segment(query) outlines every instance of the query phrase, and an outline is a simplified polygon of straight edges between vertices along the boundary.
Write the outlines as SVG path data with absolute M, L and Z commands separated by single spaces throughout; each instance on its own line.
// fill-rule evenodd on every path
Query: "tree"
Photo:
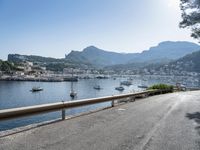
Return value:
M 192 33 L 191 34 L 192 37 L 199 40 L 200 43 L 200 0 L 179 0 L 181 1 L 180 6 L 180 7 L 182 11 L 182 20 L 179 25 L 182 28 L 187 28 L 191 29 Z

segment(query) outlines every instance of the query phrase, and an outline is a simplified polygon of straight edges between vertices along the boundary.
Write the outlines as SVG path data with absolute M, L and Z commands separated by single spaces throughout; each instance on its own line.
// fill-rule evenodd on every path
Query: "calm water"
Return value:
M 0 109 L 13 108 L 25 106 L 29 106 L 33 105 L 51 103 L 53 102 L 70 101 L 72 100 L 69 95 L 71 84 L 70 82 L 22 82 L 4 81 L 0 81 Z M 142 80 L 141 78 L 135 77 L 133 79 L 133 85 L 129 86 L 124 86 L 125 90 L 121 92 L 115 90 L 115 87 L 119 86 L 120 81 L 124 81 L 125 79 L 119 78 L 115 80 L 111 78 L 112 79 L 90 79 L 80 80 L 74 83 L 74 89 L 78 94 L 76 99 L 92 98 L 96 97 L 107 96 L 123 93 L 127 93 L 133 91 L 140 91 L 137 86 L 141 84 L 151 85 L 149 84 L 159 83 L 163 82 L 161 78 L 160 80 L 156 79 Z M 0 122 L 0 131 L 31 124 L 54 119 L 61 118 L 60 111 L 46 114 L 23 118 L 6 121 Z M 102 107 L 109 106 L 111 103 L 105 103 L 89 106 L 79 108 L 75 108 L 66 110 L 66 115 L 72 115 L 94 109 Z M 43 87 L 44 91 L 33 93 L 29 91 L 35 86 Z M 98 90 L 93 89 L 93 85 L 99 85 L 104 89 Z

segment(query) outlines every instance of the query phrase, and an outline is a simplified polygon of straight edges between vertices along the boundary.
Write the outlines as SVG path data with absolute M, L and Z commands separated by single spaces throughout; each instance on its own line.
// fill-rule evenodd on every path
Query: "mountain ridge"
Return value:
M 151 47 L 147 50 L 144 51 L 140 53 L 120 53 L 109 51 L 103 50 L 94 46 L 89 46 L 85 48 L 81 51 L 72 51 L 67 55 L 65 55 L 65 58 L 58 59 L 49 57 L 45 57 L 32 55 L 30 55 L 8 54 L 8 61 L 15 62 L 25 61 L 29 61 L 46 66 L 55 66 L 54 68 L 58 65 L 62 68 L 66 66 L 73 66 L 80 67 L 84 66 L 84 68 L 90 67 L 99 68 L 103 68 L 107 67 L 111 69 L 112 69 L 112 67 L 118 68 L 118 66 L 121 68 L 129 68 L 133 67 L 134 68 L 138 66 L 141 67 L 147 66 L 153 64 L 164 64 L 178 59 L 186 55 L 196 51 L 200 50 L 200 46 L 197 44 L 191 42 L 181 41 L 175 41 L 177 42 L 169 41 L 165 41 L 160 43 L 156 46 Z
M 93 64 L 93 65 L 98 67 L 99 66 L 103 67 L 108 66 L 123 64 L 138 63 L 150 62 L 156 60 L 158 64 L 159 63 L 164 61 L 175 60 L 195 51 L 200 50 L 200 46 L 197 44 L 191 42 L 183 41 L 165 41 L 160 43 L 156 46 L 151 47 L 147 50 L 145 50 L 140 53 L 120 53 L 109 51 L 103 50 L 94 46 L 89 46 L 85 48 L 81 51 L 71 51 L 65 58 L 69 60 L 74 61 L 79 60 L 83 62 L 87 62 Z

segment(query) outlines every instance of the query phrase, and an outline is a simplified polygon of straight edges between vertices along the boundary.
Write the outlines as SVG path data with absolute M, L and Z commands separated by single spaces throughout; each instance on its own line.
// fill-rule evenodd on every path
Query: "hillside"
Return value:
M 24 61 L 27 61 L 32 62 L 39 65 L 47 68 L 47 70 L 56 71 L 63 71 L 63 69 L 69 67 L 73 67 L 77 68 L 78 67 L 85 68 L 92 67 L 92 65 L 88 63 L 85 63 L 77 61 L 73 61 L 73 62 L 69 60 L 62 58 L 64 59 L 58 59 L 54 58 L 46 57 L 31 55 L 25 55 L 13 54 L 9 54 L 8 57 L 8 61 L 11 62 L 16 63 L 20 63 Z
M 9 54 L 8 57 L 8 61 L 18 63 L 24 61 L 28 61 L 38 63 L 53 63 L 66 62 L 66 60 L 64 59 L 58 59 L 54 58 L 46 57 L 31 55 L 27 55 L 13 54 Z
M 77 62 L 75 61 L 86 62 L 92 64 L 95 66 L 99 66 L 102 67 L 123 64 L 128 64 L 130 67 L 130 64 L 147 63 L 147 64 L 156 63 L 161 63 L 168 62 L 172 60 L 175 60 L 193 52 L 200 50 L 200 46 L 194 43 L 188 42 L 180 42 L 165 41 L 167 42 L 162 42 L 160 43 L 156 46 L 144 51 L 140 53 L 119 53 L 107 51 L 100 49 L 96 47 L 92 46 L 86 48 L 81 51 L 71 51 L 67 56 L 66 54 L 66 59 L 72 61 Z
M 138 62 L 151 61 L 156 61 L 156 60 L 161 62 L 164 60 L 175 60 L 180 58 L 186 55 L 196 51 L 200 50 L 200 46 L 194 43 L 182 41 L 172 42 L 174 41 L 165 41 L 160 43 L 156 46 L 144 51 L 137 56 L 137 60 L 133 60 L 134 63 L 134 61 Z
M 17 70 L 16 66 L 13 66 L 15 65 L 7 61 L 4 61 L 0 60 L 0 71 L 8 72 L 12 71 Z
M 196 51 L 198 52 L 194 52 L 191 54 L 189 54 L 175 61 L 170 63 L 167 65 L 166 65 L 159 67 L 160 70 L 169 71 L 176 70 L 174 71 L 180 72 L 184 71 L 189 72 L 196 72 L 200 73 L 200 51 Z

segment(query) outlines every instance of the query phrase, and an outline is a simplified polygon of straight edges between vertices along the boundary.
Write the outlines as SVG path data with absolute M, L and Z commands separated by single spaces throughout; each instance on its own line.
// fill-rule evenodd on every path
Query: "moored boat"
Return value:
M 75 98 L 77 95 L 77 93 L 73 91 L 70 92 L 70 97 Z
M 95 85 L 93 88 L 97 90 L 103 89 L 99 86 L 101 85 Z
M 132 85 L 132 82 L 131 81 L 123 81 L 119 84 L 128 86 Z
M 31 92 L 36 92 L 43 91 L 43 88 L 39 87 L 33 87 L 31 90 Z
M 118 87 L 116 87 L 115 90 L 122 91 L 124 90 L 124 87 L 120 86 Z

